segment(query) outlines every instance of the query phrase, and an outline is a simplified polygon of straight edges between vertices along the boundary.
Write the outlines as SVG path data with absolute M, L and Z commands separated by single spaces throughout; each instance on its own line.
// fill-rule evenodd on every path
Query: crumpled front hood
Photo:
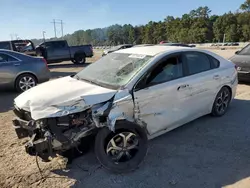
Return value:
M 14 100 L 16 106 L 21 109 L 31 112 L 31 117 L 35 120 L 52 117 L 59 117 L 65 115 L 82 111 L 92 106 L 92 105 L 107 101 L 113 97 L 118 91 L 105 88 L 72 78 L 73 77 L 68 76 L 63 78 L 58 79 L 41 84 L 21 94 L 16 98 Z

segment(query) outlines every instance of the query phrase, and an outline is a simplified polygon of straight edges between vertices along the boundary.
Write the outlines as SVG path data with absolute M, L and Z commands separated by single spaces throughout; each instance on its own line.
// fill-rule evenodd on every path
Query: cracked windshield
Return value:
M 93 64 L 84 69 L 75 76 L 76 78 L 88 81 L 102 85 L 102 84 L 107 85 L 108 85 L 119 88 L 119 87 L 124 85 L 128 83 L 128 82 L 152 57 L 152 56 L 143 55 L 137 54 L 115 53 L 113 53 L 109 55 L 100 59 Z

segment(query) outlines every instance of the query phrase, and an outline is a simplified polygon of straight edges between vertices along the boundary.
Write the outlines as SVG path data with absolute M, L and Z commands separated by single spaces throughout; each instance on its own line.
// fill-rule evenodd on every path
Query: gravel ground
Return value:
M 65 187 L 127 187 L 131 188 L 152 187 L 174 187 L 178 188 L 189 187 L 195 188 L 232 187 L 248 188 L 250 184 L 250 152 L 248 146 L 250 142 L 250 118 L 248 114 L 250 106 L 250 86 L 245 84 L 239 84 L 236 98 L 232 103 L 230 108 L 227 114 L 220 118 L 214 118 L 206 116 L 185 125 L 177 129 L 150 141 L 148 154 L 144 162 L 139 169 L 132 173 L 116 175 L 106 171 L 99 165 L 94 155 L 92 150 L 84 155 L 74 160 L 72 164 L 65 166 L 62 159 L 58 158 L 49 163 L 44 163 L 38 160 L 42 173 L 43 179 L 36 165 L 36 158 L 29 156 L 25 153 L 23 146 L 27 139 L 18 140 L 12 127 L 11 120 L 14 116 L 11 110 L 13 99 L 17 94 L 13 92 L 0 92 L 0 99 L 0 187 Z M 53 78 L 69 75 L 79 71 L 84 67 L 82 65 L 77 67 L 69 62 L 65 62 L 61 64 L 50 65 Z M 218 50 L 214 51 L 225 57 L 229 57 L 235 52 L 230 50 L 222 51 Z M 89 60 L 90 64 L 95 58 Z

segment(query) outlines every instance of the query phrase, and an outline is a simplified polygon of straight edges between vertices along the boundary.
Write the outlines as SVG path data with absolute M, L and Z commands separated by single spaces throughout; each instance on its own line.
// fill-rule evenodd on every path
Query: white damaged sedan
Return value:
M 19 138 L 31 137 L 25 147 L 28 154 L 37 155 L 45 160 L 70 149 L 78 147 L 84 137 L 95 136 L 95 153 L 100 163 L 106 168 L 115 172 L 124 172 L 136 169 L 143 160 L 147 152 L 147 141 L 206 114 L 211 114 L 215 116 L 221 116 L 225 114 L 231 101 L 235 96 L 237 84 L 237 72 L 233 63 L 211 52 L 192 48 L 159 46 L 149 46 L 145 47 L 138 47 L 121 50 L 111 53 L 85 68 L 76 75 L 57 79 L 37 86 L 19 95 L 14 101 L 14 111 L 17 117 L 13 120 L 14 127 Z

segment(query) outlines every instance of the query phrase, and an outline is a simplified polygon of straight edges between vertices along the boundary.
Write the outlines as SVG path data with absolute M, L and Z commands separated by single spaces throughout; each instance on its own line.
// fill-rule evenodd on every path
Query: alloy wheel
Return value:
M 228 89 L 225 89 L 221 91 L 216 101 L 216 108 L 219 114 L 220 112 L 220 114 L 224 113 L 227 108 L 230 101 L 230 94 Z
M 35 86 L 36 84 L 36 82 L 33 77 L 29 76 L 25 76 L 21 78 L 19 82 L 19 88 L 23 91 L 25 91 Z
M 138 151 L 139 141 L 137 137 L 134 133 L 130 132 L 122 132 L 118 134 L 117 134 L 111 138 L 107 145 L 106 150 L 106 152 L 111 159 L 116 163 L 123 162 L 125 162 L 131 159 L 135 156 Z

